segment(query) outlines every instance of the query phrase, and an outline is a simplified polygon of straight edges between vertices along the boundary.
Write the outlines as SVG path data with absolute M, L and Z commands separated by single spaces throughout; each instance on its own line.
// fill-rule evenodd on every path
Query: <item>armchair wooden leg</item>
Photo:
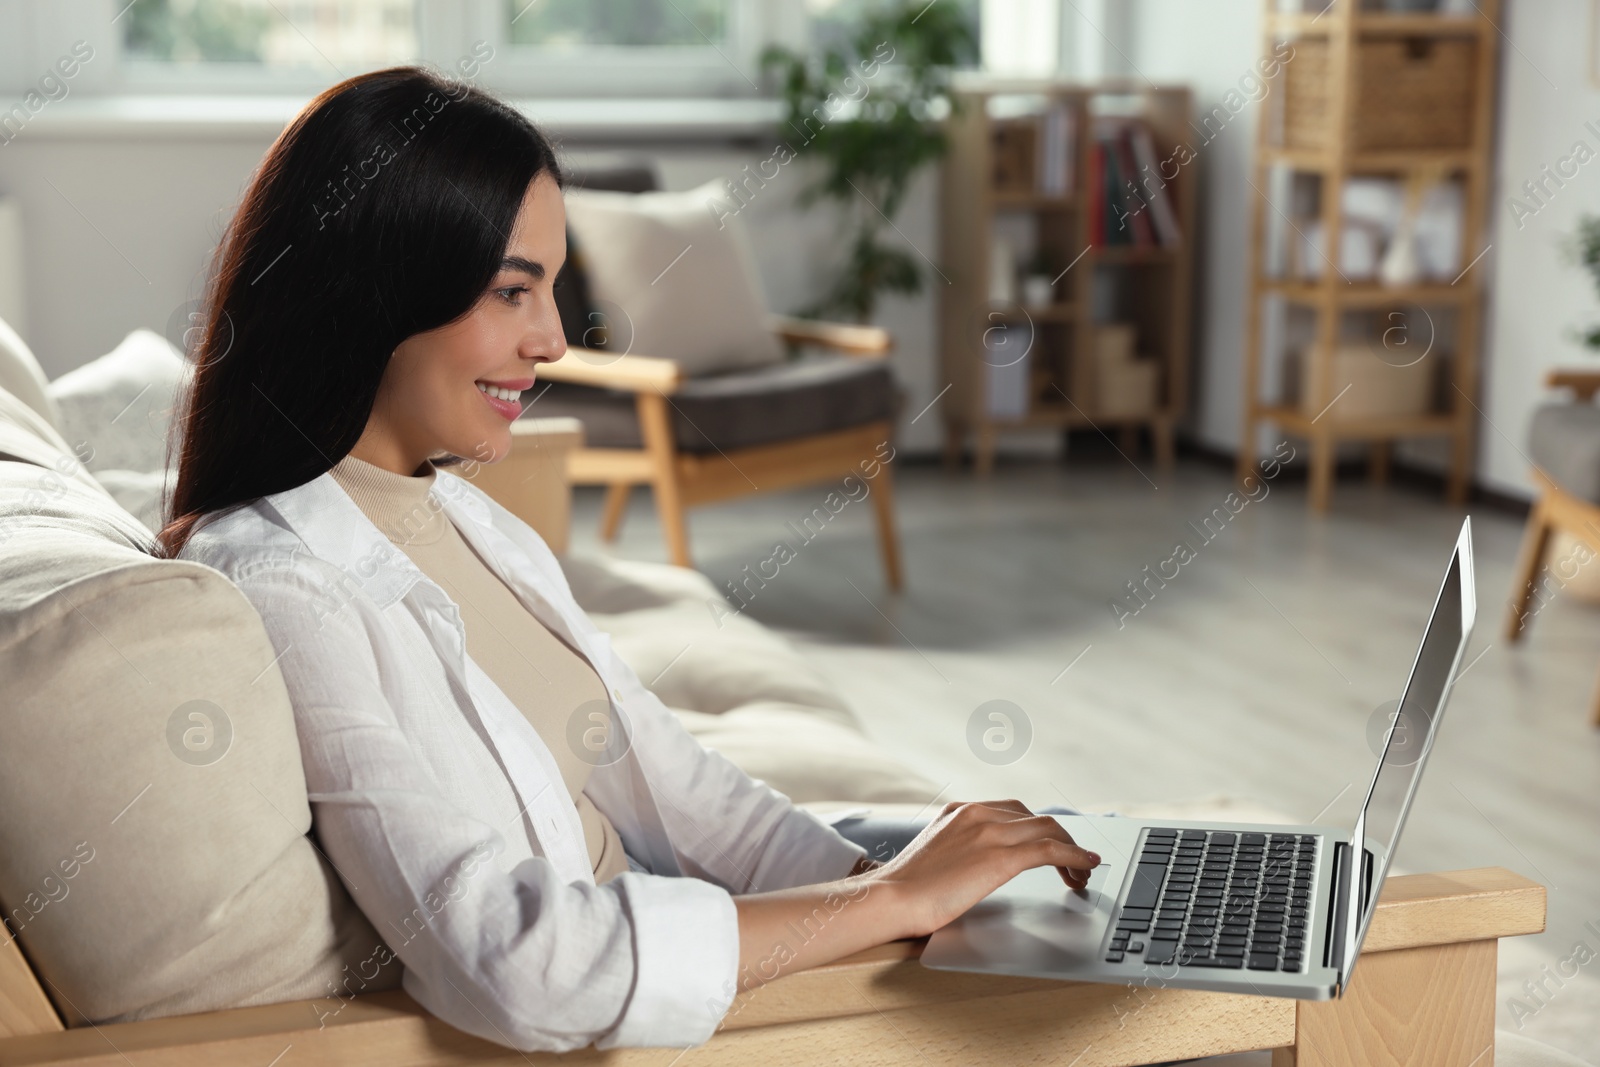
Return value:
M 945 425 L 944 442 L 942 456 L 944 469 L 953 471 L 959 467 L 962 460 L 966 434 L 965 428 L 959 423 L 953 420 L 948 420 Z
M 631 484 L 624 482 L 611 483 L 608 488 L 603 510 L 600 534 L 602 541 L 609 543 L 616 541 L 624 517 L 631 489 Z
M 1348 992 L 1340 1001 L 1297 1003 L 1294 1047 L 1274 1050 L 1272 1067 L 1333 1067 L 1359 1063 L 1371 1067 L 1481 1067 L 1493 1061 L 1497 941 L 1482 940 L 1361 955 Z
M 1152 446 L 1157 465 L 1164 470 L 1169 470 L 1174 466 L 1176 457 L 1173 420 L 1169 417 L 1161 417 L 1151 422 Z
M 886 466 L 877 477 L 872 495 L 874 502 L 878 534 L 888 588 L 894 592 L 901 592 L 903 585 L 892 488 L 892 473 Z
M 992 474 L 997 443 L 997 432 L 992 424 L 985 423 L 978 427 L 976 433 L 974 468 L 976 474 L 981 477 L 986 477 Z
M 1390 479 L 1392 452 L 1392 443 L 1386 439 L 1372 442 L 1369 451 L 1369 477 L 1373 485 L 1381 487 L 1387 485 Z
M 636 403 L 644 445 L 650 456 L 653 471 L 652 484 L 658 516 L 667 545 L 670 561 L 678 566 L 692 567 L 682 495 L 679 482 L 677 452 L 666 398 L 663 394 L 642 392 L 637 396 Z
M 1552 530 L 1545 497 L 1541 495 L 1535 502 L 1529 514 L 1515 571 L 1504 634 L 1507 643 L 1516 643 L 1525 631 L 1529 611 L 1538 591 L 1536 583 L 1546 554 Z
M 1320 435 L 1311 439 L 1310 448 L 1309 500 L 1312 511 L 1319 514 L 1327 512 L 1330 502 L 1335 470 L 1336 450 L 1335 440 L 1326 435 Z

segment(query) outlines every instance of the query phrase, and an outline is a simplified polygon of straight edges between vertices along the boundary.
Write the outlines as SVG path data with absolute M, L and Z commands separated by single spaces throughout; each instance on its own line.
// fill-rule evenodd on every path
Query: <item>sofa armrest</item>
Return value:
M 609 352 L 579 348 L 569 348 L 566 355 L 556 362 L 541 364 L 537 372 L 538 379 L 638 392 L 651 392 L 670 394 L 676 391 L 683 377 L 681 367 L 672 359 L 630 354 L 617 355 Z
M 1590 402 L 1600 390 L 1600 371 L 1564 370 L 1555 370 L 1548 373 L 1545 384 L 1549 388 L 1566 388 L 1571 390 L 1579 402 Z
M 974 1048 L 983 1049 L 986 1063 L 1066 1061 L 1105 1067 L 1261 1049 L 1292 1049 L 1288 1063 L 1394 1063 L 1395 1050 L 1405 1050 L 1406 1063 L 1462 1062 L 1494 1046 L 1495 940 L 1545 929 L 1545 888 L 1500 867 L 1388 878 L 1350 991 L 1340 1000 L 1319 1002 L 1163 988 L 1159 981 L 1122 985 L 932 971 L 916 963 L 925 941 L 896 941 L 827 965 L 791 974 L 736 998 L 717 1033 L 694 1057 L 705 1064 L 768 1062 L 815 1064 L 847 1062 L 870 1046 L 876 1062 L 911 1066 L 970 1059 Z M 260 1067 L 294 1046 L 296 1061 L 417 1065 L 513 1064 L 660 1067 L 663 1050 L 641 1049 L 522 1055 L 451 1028 L 426 1012 L 401 991 L 388 991 L 0 1039 L 0 1063 L 93 1067 L 156 1062 Z
M 511 422 L 512 446 L 510 454 L 496 463 L 471 464 L 467 478 L 536 531 L 558 556 L 566 551 L 570 534 L 571 491 L 568 479 L 568 460 L 571 452 L 583 445 L 583 427 L 579 419 L 563 417 L 543 419 L 523 418 Z
M 780 339 L 791 344 L 809 344 L 829 348 L 847 355 L 867 357 L 884 357 L 893 349 L 892 335 L 886 330 L 879 327 L 804 319 L 787 316 L 772 315 L 768 319 L 769 325 Z

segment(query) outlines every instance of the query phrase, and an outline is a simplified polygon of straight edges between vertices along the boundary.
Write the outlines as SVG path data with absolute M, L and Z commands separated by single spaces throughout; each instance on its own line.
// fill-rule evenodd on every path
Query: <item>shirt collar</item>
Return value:
M 381 607 L 387 607 L 405 596 L 424 574 L 366 515 L 328 471 L 310 481 L 264 498 L 313 555 L 337 566 L 353 578 Z M 494 518 L 484 503 L 465 490 L 462 478 L 441 469 L 428 495 L 458 528 L 480 530 L 491 526 Z

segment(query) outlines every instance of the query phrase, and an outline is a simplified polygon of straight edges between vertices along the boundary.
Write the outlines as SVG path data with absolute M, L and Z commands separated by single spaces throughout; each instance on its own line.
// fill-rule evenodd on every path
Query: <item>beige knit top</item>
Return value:
M 578 810 L 597 883 L 630 869 L 620 839 L 612 825 L 583 792 L 591 767 L 566 743 L 568 721 L 584 702 L 608 700 L 602 680 L 584 657 L 537 619 L 473 549 L 429 495 L 437 474 L 430 464 L 422 475 L 401 475 L 347 454 L 330 473 L 368 518 L 430 578 L 445 591 L 459 608 L 465 632 L 467 653 L 521 711 L 546 743 Z

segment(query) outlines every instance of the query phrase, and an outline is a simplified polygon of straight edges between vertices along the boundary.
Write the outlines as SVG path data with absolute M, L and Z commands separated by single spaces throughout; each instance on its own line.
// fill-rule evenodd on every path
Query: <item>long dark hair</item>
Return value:
M 259 166 L 217 249 L 193 354 L 194 370 L 179 408 L 180 450 L 176 480 L 157 554 L 178 555 L 200 517 L 309 482 L 334 466 L 361 437 L 391 353 L 407 338 L 457 320 L 472 308 L 496 275 L 527 188 L 541 172 L 566 183 L 552 146 L 536 126 L 514 109 L 464 82 L 455 82 L 418 67 L 396 67 L 351 78 L 321 93 L 279 136 Z

